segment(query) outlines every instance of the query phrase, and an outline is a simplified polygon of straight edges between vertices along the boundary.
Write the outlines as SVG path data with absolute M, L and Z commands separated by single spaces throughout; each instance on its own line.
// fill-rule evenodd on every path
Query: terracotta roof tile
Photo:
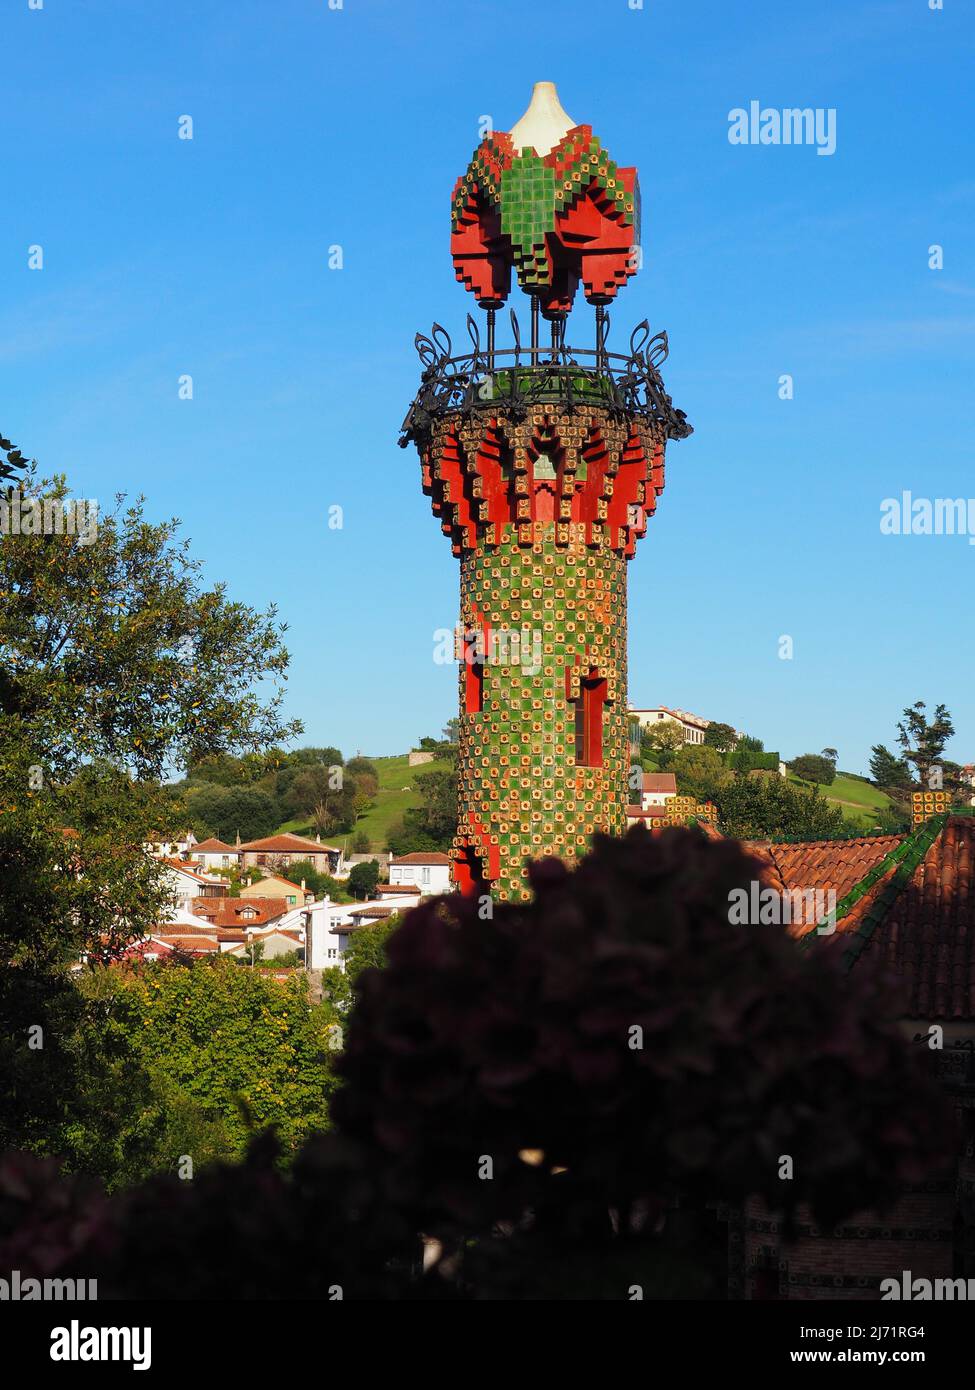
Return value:
M 191 911 L 219 928 L 257 927 L 278 919 L 290 909 L 285 898 L 255 897 L 243 898 L 194 898 L 191 903 Z M 247 910 L 253 912 L 254 916 L 243 916 Z
M 670 793 L 676 795 L 677 790 L 675 773 L 656 773 L 644 772 L 642 778 L 642 787 L 644 792 Z
M 304 851 L 320 854 L 328 852 L 338 853 L 339 851 L 334 847 L 288 833 L 278 835 L 252 841 L 238 847 L 242 851 L 289 853 L 297 853 Z
M 866 952 L 879 959 L 903 982 L 908 998 L 909 1016 L 924 1019 L 975 1018 L 975 822 L 974 818 L 952 815 L 867 941 Z
M 451 861 L 448 855 L 440 852 L 430 852 L 418 851 L 394 858 L 390 861 L 392 866 L 404 864 L 417 865 L 449 865 Z

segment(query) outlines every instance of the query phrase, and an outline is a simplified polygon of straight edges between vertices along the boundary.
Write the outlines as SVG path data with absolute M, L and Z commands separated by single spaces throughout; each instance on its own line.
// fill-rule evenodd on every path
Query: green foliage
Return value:
M 841 809 L 825 801 L 817 787 L 810 789 L 797 786 L 778 776 L 765 774 L 739 775 L 721 789 L 715 798 L 718 808 L 720 828 L 728 835 L 741 839 L 800 839 L 815 840 L 839 837 L 850 833 L 850 827 L 845 823 Z
M 773 752 L 768 753 L 760 749 L 740 744 L 727 756 L 728 765 L 735 771 L 745 773 L 755 771 L 765 771 L 778 772 L 779 764 L 779 755 Z M 754 744 L 759 740 L 750 740 Z
M 904 751 L 904 758 L 914 767 L 919 781 L 925 785 L 936 785 L 930 779 L 931 768 L 941 761 L 944 748 L 948 740 L 955 732 L 950 713 L 944 704 L 937 704 L 932 721 L 927 719 L 925 702 L 918 701 L 911 707 L 905 708 L 902 721 L 898 723 L 898 743 Z
M 795 759 L 788 765 L 790 770 L 798 777 L 806 781 L 826 785 L 832 784 L 835 779 L 836 771 L 835 763 L 823 756 L 815 754 L 804 754 Z
M 348 889 L 354 900 L 359 901 L 370 898 L 374 893 L 379 880 L 380 868 L 377 860 L 371 860 L 355 864 L 350 872 L 348 880 Z
M 418 812 L 416 808 L 410 808 L 399 821 L 392 824 L 387 834 L 387 847 L 394 856 L 399 857 L 412 852 L 421 851 L 438 851 L 444 848 L 442 841 L 417 825 Z
M 335 1084 L 328 1064 L 327 1029 L 336 1019 L 329 1005 L 309 1006 L 304 976 L 279 983 L 258 970 L 244 969 L 225 957 L 189 965 L 155 964 L 138 971 L 110 970 L 82 980 L 82 989 L 109 1005 L 115 1028 L 123 1032 L 146 1070 L 164 1077 L 210 1121 L 218 1121 L 226 1137 L 226 1156 L 241 1156 L 254 1131 L 273 1124 L 286 1153 L 292 1151 L 312 1131 L 328 1128 L 327 1099 Z
M 437 770 L 416 774 L 414 786 L 422 798 L 421 806 L 407 809 L 401 821 L 389 829 L 387 842 L 390 849 L 397 856 L 420 850 L 445 850 L 449 848 L 457 826 L 457 776 L 455 768 L 447 770 Z
M 721 789 L 733 780 L 733 774 L 726 768 L 723 758 L 716 748 L 703 745 L 685 745 L 674 757 L 670 766 L 676 777 L 679 794 L 696 797 L 700 800 L 715 800 Z
M 198 1130 L 198 1114 L 153 1066 L 139 1066 L 132 1036 L 119 1034 L 110 1004 L 80 996 L 67 970 L 84 951 L 92 961 L 110 957 L 157 922 L 170 897 L 161 867 L 144 849 L 154 832 L 172 836 L 184 814 L 181 794 L 158 781 L 169 767 L 209 764 L 228 777 L 227 757 L 258 758 L 246 775 L 259 774 L 267 750 L 301 729 L 280 716 L 288 657 L 273 607 L 262 613 L 229 599 L 223 586 L 206 587 L 175 521 L 154 524 L 146 519 L 141 498 L 125 509 L 120 498 L 114 510 L 100 516 L 96 537 L 36 533 L 4 537 L 0 547 L 0 1042 L 5 1083 L 0 1129 L 5 1144 L 63 1156 L 73 1168 L 120 1182 L 154 1163 L 165 1134 Z M 64 478 L 40 482 L 33 464 L 24 470 L 23 494 L 58 505 L 69 496 Z M 44 1028 L 44 1048 L 31 1049 L 27 1029 L 37 1023 Z M 205 1117 L 201 1129 L 217 1143 L 217 1131 Z
M 243 842 L 264 837 L 272 833 L 279 823 L 279 809 L 275 801 L 265 793 L 251 788 L 236 786 L 203 786 L 191 788 L 187 793 L 186 803 L 189 822 L 198 839 L 214 836 L 233 845 L 238 832 Z
M 403 916 L 398 913 L 372 927 L 365 928 L 351 934 L 349 945 L 344 957 L 345 974 L 353 990 L 360 975 L 367 969 L 383 969 L 388 962 L 386 949 L 389 939 L 402 923 Z
M 759 738 L 745 734 L 743 734 L 737 743 L 738 750 L 760 753 L 764 751 L 764 742 Z
M 370 838 L 364 830 L 359 830 L 354 834 L 351 844 L 352 853 L 368 853 L 371 847 L 371 843 Z
M 711 722 L 705 732 L 704 737 L 705 746 L 714 747 L 720 752 L 730 751 L 735 745 L 737 736 L 733 727 L 727 723 Z
M 121 498 L 115 509 L 99 518 L 97 539 L 90 545 L 64 535 L 7 536 L 0 549 L 0 664 L 5 674 L 0 689 L 0 716 L 16 722 L 56 781 L 63 781 L 92 759 L 115 759 L 141 779 L 161 776 L 167 764 L 191 765 L 205 756 L 271 746 L 280 737 L 293 735 L 301 726 L 280 721 L 287 656 L 273 606 L 263 614 L 227 599 L 225 586 L 202 587 L 199 562 L 192 558 L 186 541 L 177 541 L 177 522 L 147 522 L 141 498 L 123 511 Z M 69 496 L 64 478 L 40 481 L 32 465 L 24 484 L 25 495 L 61 501 Z
M 913 784 L 912 770 L 905 758 L 897 756 L 882 744 L 872 746 L 869 766 L 873 783 L 880 789 L 890 793 L 909 790 Z
M 672 720 L 663 720 L 643 728 L 640 743 L 641 759 L 652 759 L 661 771 L 670 770 L 675 756 L 685 746 L 683 732 L 680 726 Z

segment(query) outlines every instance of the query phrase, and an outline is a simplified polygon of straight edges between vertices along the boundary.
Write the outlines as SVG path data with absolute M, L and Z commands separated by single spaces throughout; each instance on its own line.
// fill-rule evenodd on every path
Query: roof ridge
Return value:
M 914 872 L 934 843 L 943 833 L 949 818 L 949 812 L 942 812 L 922 824 L 902 845 L 898 867 L 854 933 L 853 938 L 843 957 L 846 969 L 850 970 L 863 951 L 895 900 L 912 877 Z

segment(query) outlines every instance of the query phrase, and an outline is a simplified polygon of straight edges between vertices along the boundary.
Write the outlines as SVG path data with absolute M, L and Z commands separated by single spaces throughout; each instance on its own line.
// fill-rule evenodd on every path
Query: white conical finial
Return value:
M 531 101 L 527 110 L 512 128 L 510 134 L 515 150 L 520 150 L 525 147 L 533 147 L 540 157 L 550 152 L 576 123 L 563 109 L 559 101 L 555 84 L 551 82 L 538 82 L 534 84 Z

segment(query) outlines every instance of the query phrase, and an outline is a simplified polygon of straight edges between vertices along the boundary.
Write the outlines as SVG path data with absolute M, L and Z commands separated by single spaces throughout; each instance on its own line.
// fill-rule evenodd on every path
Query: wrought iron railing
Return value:
M 675 409 L 658 370 L 670 351 L 666 332 L 652 334 L 646 319 L 631 334 L 629 355 L 608 351 L 609 315 L 599 312 L 594 349 L 569 348 L 564 342 L 564 322 L 553 323 L 551 344 L 540 346 L 536 330 L 528 347 L 522 344 L 517 317 L 512 309 L 510 316 L 514 346 L 498 349 L 494 342 L 494 314 L 489 314 L 487 343 L 482 346 L 477 321 L 469 314 L 466 323 L 473 350 L 455 357 L 450 337 L 441 325 L 434 323 L 430 336 L 417 333 L 414 342 L 423 367 L 420 386 L 401 428 L 400 446 L 426 438 L 434 421 L 451 411 L 465 414 L 502 409 L 512 418 L 522 418 L 531 404 L 554 401 L 569 411 L 582 404 L 599 404 L 617 416 L 638 416 L 659 425 L 664 438 L 681 439 L 693 432 L 683 411 Z

